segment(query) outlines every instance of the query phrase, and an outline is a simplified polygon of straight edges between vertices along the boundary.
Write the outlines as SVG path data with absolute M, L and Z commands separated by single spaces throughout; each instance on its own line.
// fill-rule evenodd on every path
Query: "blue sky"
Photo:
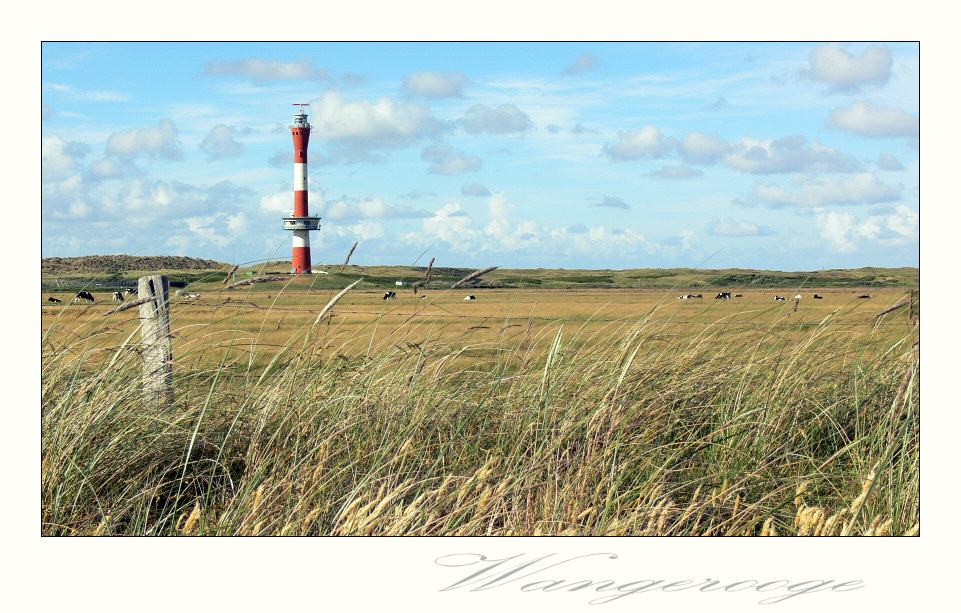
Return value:
M 314 264 L 340 264 L 355 241 L 354 264 L 406 264 L 522 268 L 597 268 L 684 267 L 801 270 L 919 265 L 919 45 L 915 43 L 565 43 L 46 43 L 42 45 L 42 257 L 106 254 L 185 255 L 241 264 L 290 257 L 290 236 L 280 219 L 292 206 L 292 103 L 310 103 L 309 211 L 322 217 L 322 229 L 310 235 Z

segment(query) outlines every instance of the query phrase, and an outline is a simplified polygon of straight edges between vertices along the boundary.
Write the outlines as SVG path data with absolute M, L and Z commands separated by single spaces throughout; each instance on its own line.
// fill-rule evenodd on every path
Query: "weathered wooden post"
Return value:
M 172 358 L 169 313 L 169 280 L 163 275 L 149 275 L 138 279 L 138 299 L 143 302 L 140 306 L 143 366 L 143 382 L 144 396 L 148 405 L 159 407 L 169 403 L 172 396 Z

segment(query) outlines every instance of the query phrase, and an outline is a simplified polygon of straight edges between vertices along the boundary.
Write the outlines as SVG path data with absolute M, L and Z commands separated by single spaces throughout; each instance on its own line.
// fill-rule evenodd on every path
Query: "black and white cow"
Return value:
M 729 292 L 721 292 L 714 298 L 717 299 L 730 299 L 731 297 L 731 293 Z
M 786 299 L 785 297 L 777 296 L 777 294 L 774 298 L 775 301 L 785 301 Z
M 47 301 L 51 303 L 62 303 L 62 301 L 61 300 L 51 296 L 52 297 L 48 297 Z
M 88 291 L 83 291 L 77 292 L 76 299 L 87 300 L 91 302 L 95 302 L 93 295 Z
M 383 300 L 387 300 L 392 298 L 396 298 L 396 293 L 393 291 L 387 291 L 383 297 Z
M 466 296 L 463 300 L 475 300 L 475 296 L 473 295 L 468 295 L 470 296 Z
M 137 290 L 129 288 L 124 288 L 123 293 L 127 296 L 132 296 L 137 294 Z
M 112 296 L 114 300 L 123 302 L 122 301 L 124 300 L 124 296 L 122 292 L 120 291 L 115 291 Z
M 693 295 L 689 294 L 685 294 L 687 295 L 682 295 L 678 298 L 684 300 L 689 299 L 693 299 L 702 298 L 702 294 Z

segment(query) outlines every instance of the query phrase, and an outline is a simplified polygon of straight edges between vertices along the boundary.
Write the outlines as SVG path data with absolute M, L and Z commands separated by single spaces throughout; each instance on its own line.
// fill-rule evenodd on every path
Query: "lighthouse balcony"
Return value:
M 289 216 L 283 218 L 284 228 L 286 230 L 318 230 L 321 218 L 318 216 L 313 216 L 299 217 Z

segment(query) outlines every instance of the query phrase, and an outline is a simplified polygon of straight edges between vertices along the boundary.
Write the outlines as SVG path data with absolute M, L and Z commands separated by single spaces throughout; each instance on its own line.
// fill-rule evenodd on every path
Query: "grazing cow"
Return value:
M 395 298 L 397 294 L 393 291 L 387 291 L 383 297 L 383 300 L 387 300 L 391 298 Z
M 87 300 L 91 302 L 95 302 L 93 295 L 88 291 L 84 291 L 77 292 L 76 299 Z
M 114 300 L 123 302 L 124 298 L 123 293 L 119 291 L 115 291 L 112 296 Z
M 469 295 L 464 298 L 464 300 L 475 300 L 475 296 L 473 295 Z
M 731 293 L 729 292 L 721 292 L 714 298 L 717 299 L 730 299 L 731 297 Z
M 822 299 L 824 298 L 816 294 L 814 294 L 813 299 Z
M 61 300 L 54 297 L 48 297 L 48 302 L 55 303 L 62 303 L 62 301 Z
M 777 294 L 774 298 L 775 301 L 785 301 L 786 299 L 785 297 L 777 296 Z
M 122 292 L 127 296 L 137 295 L 137 290 L 135 290 L 130 288 L 125 288 Z
M 692 295 L 689 294 L 685 295 L 679 296 L 679 299 L 689 299 L 702 298 L 702 295 L 698 294 L 699 295 Z
M 861 295 L 857 297 L 860 299 L 869 299 L 870 297 L 870 295 Z

